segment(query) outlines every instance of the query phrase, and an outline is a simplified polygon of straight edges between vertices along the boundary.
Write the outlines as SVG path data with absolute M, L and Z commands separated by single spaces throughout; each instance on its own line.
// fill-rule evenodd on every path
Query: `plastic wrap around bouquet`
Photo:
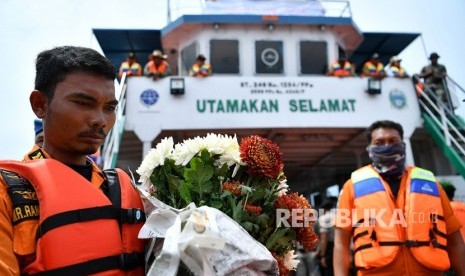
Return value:
M 176 275 L 181 268 L 186 269 L 193 275 L 284 275 L 297 267 L 298 261 L 294 252 L 298 244 L 305 250 L 313 250 L 317 242 L 317 237 L 313 230 L 312 208 L 303 196 L 289 192 L 286 178 L 283 171 L 282 155 L 278 146 L 268 139 L 254 135 L 242 139 L 240 146 L 235 136 L 208 134 L 207 136 L 188 139 L 175 145 L 171 137 L 163 139 L 155 148 L 151 149 L 137 170 L 142 183 L 139 188 L 144 197 L 146 211 L 149 215 L 139 234 L 139 238 L 152 238 L 152 247 L 156 244 L 157 238 L 163 238 L 163 244 L 154 249 L 156 257 L 149 269 L 148 275 Z

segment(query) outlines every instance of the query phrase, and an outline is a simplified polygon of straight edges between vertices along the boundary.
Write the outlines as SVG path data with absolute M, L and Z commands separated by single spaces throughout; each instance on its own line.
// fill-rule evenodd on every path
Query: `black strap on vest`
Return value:
M 93 274 L 104 271 L 115 269 L 119 269 L 123 270 L 128 271 L 132 270 L 144 264 L 144 257 L 142 253 L 127 253 L 123 254 L 100 258 L 86 262 L 59 268 L 37 273 L 32 275 L 43 276 L 60 276 L 64 275 L 83 276 Z
M 116 170 L 112 169 L 108 169 L 108 170 L 101 171 L 104 173 L 106 181 L 103 185 L 105 193 L 115 207 L 120 208 L 121 208 L 121 189 L 119 179 Z
M 128 223 L 130 224 L 141 223 L 145 221 L 145 214 L 140 208 L 123 209 L 117 208 L 111 205 L 106 206 L 102 206 L 68 211 L 56 214 L 45 219 L 39 226 L 37 232 L 37 239 L 41 238 L 45 234 L 49 231 L 55 228 L 74 223 L 90 221 L 100 219 L 114 219 L 122 223 Z
M 45 219 L 39 226 L 37 232 L 37 239 L 41 238 L 47 232 L 55 228 L 74 223 L 90 221 L 100 219 L 114 219 L 118 221 L 120 225 L 120 231 L 121 229 L 121 224 L 124 223 L 133 224 L 145 222 L 145 214 L 140 208 L 135 208 L 125 209 L 121 208 L 121 189 L 119 179 L 116 170 L 112 169 L 103 171 L 107 181 L 104 184 L 104 191 L 112 203 L 112 205 L 94 207 L 68 211 L 56 214 Z
M 409 248 L 413 247 L 428 246 L 432 246 L 439 249 L 447 250 L 446 246 L 439 243 L 436 236 L 440 236 L 447 239 L 447 235 L 444 233 L 438 230 L 437 225 L 437 220 L 441 220 L 444 221 L 444 217 L 436 214 L 430 214 L 430 221 L 433 223 L 433 227 L 429 231 L 429 240 L 424 241 L 412 240 L 406 240 L 405 242 L 395 241 L 379 241 L 378 244 L 380 246 L 402 246 L 404 245 Z M 361 245 L 354 250 L 354 255 L 358 251 L 369 248 L 373 247 L 372 243 L 369 243 Z M 359 233 L 353 237 L 353 241 L 359 238 L 368 234 L 368 229 Z M 377 238 L 376 233 L 374 228 L 369 238 L 374 242 L 377 242 Z M 358 224 L 364 221 L 363 219 L 358 222 Z

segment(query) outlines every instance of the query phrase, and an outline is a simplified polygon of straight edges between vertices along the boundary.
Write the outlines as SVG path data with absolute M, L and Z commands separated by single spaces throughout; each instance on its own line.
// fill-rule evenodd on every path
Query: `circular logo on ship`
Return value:
M 261 54 L 261 59 L 263 63 L 269 67 L 271 67 L 276 64 L 279 60 L 279 54 L 275 49 L 271 48 L 267 48 L 263 50 Z
M 143 91 L 140 96 L 140 99 L 143 105 L 144 105 L 147 107 L 149 107 L 153 105 L 158 101 L 159 95 L 156 90 L 150 89 L 146 89 L 148 90 Z
M 398 109 L 401 109 L 405 107 L 406 105 L 406 98 L 403 92 L 399 90 L 395 89 L 389 92 L 389 98 L 392 105 Z

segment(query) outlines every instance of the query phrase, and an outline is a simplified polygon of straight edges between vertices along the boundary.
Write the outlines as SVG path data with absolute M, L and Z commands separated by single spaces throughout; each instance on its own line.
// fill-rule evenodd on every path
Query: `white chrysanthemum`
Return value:
M 246 165 L 242 161 L 240 157 L 240 154 L 239 145 L 237 141 L 237 137 L 235 136 L 226 136 L 226 135 L 222 137 L 221 142 L 221 148 L 224 150 L 219 154 L 221 154 L 218 160 L 216 160 L 215 165 L 219 167 L 223 166 L 225 164 L 229 167 L 239 164 L 240 165 Z
M 180 143 L 175 146 L 173 153 L 174 160 L 176 165 L 182 165 L 184 166 L 190 162 L 190 160 L 204 148 L 203 143 L 204 145 L 202 138 L 198 137 L 193 138 L 195 139 L 188 139 L 183 141 L 183 143 Z
M 221 155 L 224 153 L 227 142 L 227 136 L 219 135 L 211 133 L 210 133 L 204 138 L 203 139 L 203 148 L 201 149 L 207 149 L 211 155 Z
M 284 265 L 287 269 L 291 270 L 295 270 L 297 267 L 300 261 L 297 259 L 298 255 L 294 254 L 294 250 L 289 250 L 284 256 Z
M 143 183 L 144 187 L 147 186 L 146 189 L 150 184 L 150 177 L 154 169 L 159 166 L 163 165 L 166 158 L 171 158 L 171 156 L 173 149 L 174 142 L 172 137 L 168 137 L 163 139 L 156 147 L 151 149 L 140 165 L 136 172 L 141 176 L 139 181 Z
M 281 180 L 277 188 L 278 192 L 277 195 L 278 197 L 284 195 L 286 195 L 288 191 L 288 187 L 289 187 L 287 183 L 287 178 L 283 178 L 285 179 Z

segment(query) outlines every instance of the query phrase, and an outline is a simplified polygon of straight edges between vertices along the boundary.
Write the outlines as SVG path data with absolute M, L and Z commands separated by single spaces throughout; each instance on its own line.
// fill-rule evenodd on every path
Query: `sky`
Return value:
M 166 24 L 166 0 L 140 0 L 136 1 L 118 0 L 0 0 L 0 52 L 4 66 L 0 75 L 0 114 L 2 119 L 0 139 L 0 159 L 20 159 L 32 147 L 34 140 L 34 132 L 33 121 L 35 117 L 30 107 L 28 97 L 34 87 L 35 59 L 38 53 L 44 50 L 63 45 L 83 46 L 101 50 L 92 32 L 92 28 L 117 29 L 162 29 Z M 402 64 L 410 74 L 416 73 L 429 62 L 427 58 L 432 51 L 438 52 L 441 57 L 438 61 L 446 66 L 449 74 L 460 86 L 465 87 L 465 74 L 463 68 L 465 58 L 463 28 L 465 24 L 465 0 L 349 0 L 354 22 L 362 32 L 422 33 L 419 37 L 399 55 L 402 60 Z M 465 118 L 465 107 L 461 106 L 456 112 Z M 461 93 L 459 99 L 465 98 L 465 94 Z

